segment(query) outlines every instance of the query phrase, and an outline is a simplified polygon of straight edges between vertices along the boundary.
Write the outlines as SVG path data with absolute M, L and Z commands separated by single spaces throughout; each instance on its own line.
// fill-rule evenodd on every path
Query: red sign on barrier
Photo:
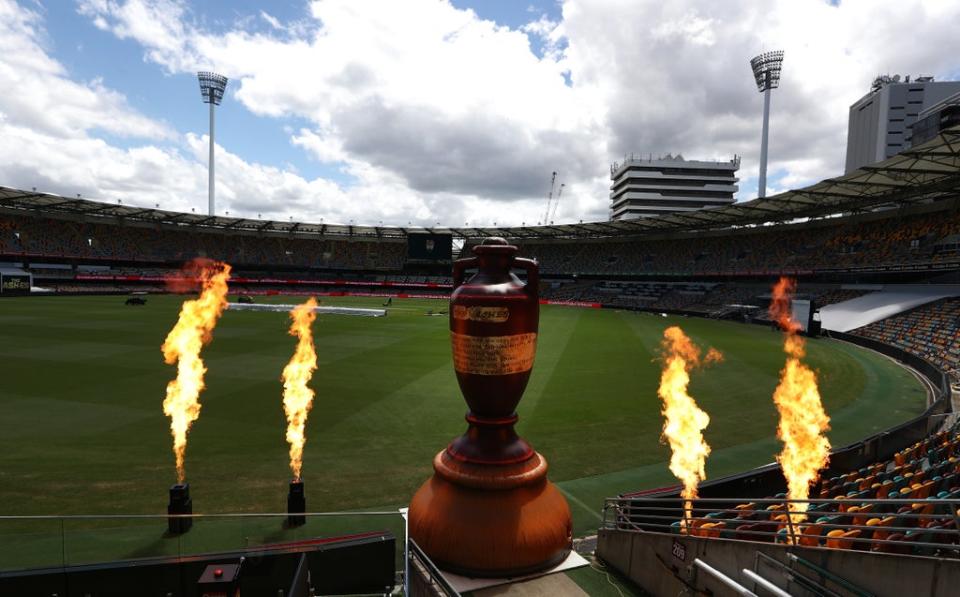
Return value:
M 293 279 L 234 277 L 229 280 L 234 283 L 249 284 L 313 285 L 324 286 L 392 287 L 423 288 L 439 289 L 452 288 L 452 285 L 433 282 L 365 281 L 334 279 Z M 73 279 L 85 281 L 128 281 L 165 282 L 173 278 L 182 280 L 182 276 L 170 276 L 115 275 L 99 274 L 76 274 Z

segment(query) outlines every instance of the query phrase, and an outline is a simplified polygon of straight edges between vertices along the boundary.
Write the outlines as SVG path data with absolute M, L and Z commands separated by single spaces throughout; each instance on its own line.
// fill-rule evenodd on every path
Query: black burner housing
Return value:
M 188 483 L 171 485 L 169 493 L 168 515 L 173 515 L 192 514 L 192 500 L 190 496 Z M 188 531 L 192 526 L 193 518 L 180 518 L 172 516 L 168 518 L 168 530 L 170 534 L 182 534 Z
M 288 516 L 287 521 L 287 526 L 299 526 L 305 524 L 305 516 L 299 515 L 305 513 L 306 509 L 304 486 L 303 481 L 299 479 L 295 479 L 290 482 L 287 503 Z

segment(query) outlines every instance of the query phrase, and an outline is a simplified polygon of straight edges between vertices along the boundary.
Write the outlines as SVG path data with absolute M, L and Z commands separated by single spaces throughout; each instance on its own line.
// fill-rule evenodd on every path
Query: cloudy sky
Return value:
M 207 111 L 200 98 L 195 71 L 211 69 L 230 77 L 227 95 L 217 114 L 217 211 L 221 214 L 331 222 L 473 225 L 534 223 L 542 220 L 552 170 L 565 185 L 555 222 L 606 219 L 609 165 L 629 153 L 682 153 L 686 158 L 723 159 L 742 154 L 740 200 L 755 197 L 762 97 L 756 90 L 747 61 L 762 50 L 786 50 L 782 87 L 773 93 L 769 184 L 775 192 L 842 173 L 848 106 L 865 93 L 877 73 L 931 75 L 943 80 L 960 78 L 960 3 L 953 0 L 788 0 L 774 1 L 654 0 L 327 0 L 223 1 L 133 0 L 0 0 L 0 185 L 176 210 L 206 211 Z

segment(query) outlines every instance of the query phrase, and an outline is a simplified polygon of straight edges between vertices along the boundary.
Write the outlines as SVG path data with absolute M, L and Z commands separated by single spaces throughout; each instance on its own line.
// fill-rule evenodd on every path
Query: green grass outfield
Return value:
M 170 435 L 161 404 L 174 368 L 163 363 L 159 346 L 175 320 L 182 297 L 156 296 L 144 307 L 124 307 L 124 297 L 32 297 L 0 300 L 0 515 L 165 513 L 168 487 L 175 481 Z M 665 464 L 669 450 L 658 441 L 662 422 L 656 391 L 660 368 L 654 361 L 663 328 L 678 323 L 696 342 L 722 350 L 725 362 L 693 374 L 691 393 L 712 418 L 705 437 L 714 449 L 706 470 L 711 478 L 771 462 L 779 446 L 775 438 L 776 412 L 771 399 L 784 360 L 780 335 L 764 327 L 699 319 L 562 307 L 543 307 L 536 364 L 519 412 L 518 430 L 550 461 L 550 476 L 570 498 L 577 535 L 596 529 L 603 497 L 673 482 Z M 425 317 L 426 310 L 447 307 L 443 301 L 394 299 L 388 318 L 321 316 L 314 327 L 320 365 L 311 385 L 318 392 L 309 421 L 303 472 L 310 511 L 385 509 L 404 505 L 431 472 L 431 457 L 465 429 L 465 409 L 452 369 L 446 317 Z M 284 313 L 226 312 L 203 355 L 209 369 L 202 413 L 190 432 L 185 462 L 196 512 L 283 512 L 289 475 L 279 376 L 294 347 Z M 922 412 L 926 394 L 916 378 L 880 355 L 835 341 L 810 341 L 808 362 L 818 371 L 826 408 L 833 420 L 832 443 L 842 446 Z M 323 304 L 379 307 L 383 299 L 324 299 Z M 301 298 L 271 297 L 271 302 L 300 302 Z

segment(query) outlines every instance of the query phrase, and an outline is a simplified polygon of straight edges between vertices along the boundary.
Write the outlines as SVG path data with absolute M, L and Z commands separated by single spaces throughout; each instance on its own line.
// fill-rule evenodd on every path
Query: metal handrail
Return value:
M 279 513 L 272 512 L 268 513 L 216 513 L 204 514 L 200 513 L 188 514 L 94 514 L 72 515 L 0 515 L 0 521 L 11 520 L 99 520 L 122 519 L 151 519 L 186 518 L 198 519 L 205 518 L 263 518 L 278 517 L 285 518 L 291 515 L 287 512 Z M 298 513 L 297 516 L 314 517 L 367 516 L 399 516 L 399 512 L 395 511 L 346 511 Z
M 919 503 L 928 498 L 845 498 L 841 500 L 834 498 L 823 498 L 793 499 L 785 497 L 781 498 L 763 498 L 738 496 L 726 498 L 717 498 L 697 497 L 692 500 L 696 503 L 737 503 L 742 504 L 753 503 L 758 504 L 763 503 L 776 504 L 793 503 L 820 504 L 824 503 L 843 504 L 869 503 L 874 502 L 881 503 Z M 683 501 L 685 498 L 675 497 L 654 497 L 639 496 L 631 497 L 606 498 L 606 502 L 632 502 L 667 501 L 672 500 Z M 936 498 L 937 503 L 955 503 L 960 504 L 960 498 Z
M 755 583 L 763 587 L 764 589 L 778 597 L 791 597 L 790 594 L 784 591 L 765 578 L 754 572 L 746 568 L 742 569 L 742 574 Z
M 757 549 L 755 553 L 754 571 L 759 572 L 759 564 L 763 562 L 781 574 L 787 582 L 787 588 L 793 582 L 813 594 L 822 597 L 842 597 L 841 595 L 814 579 L 810 578 L 787 565 Z M 863 597 L 874 597 L 873 595 L 862 591 L 857 587 L 851 590 L 854 596 Z M 853 585 L 844 579 L 841 579 L 842 583 Z
M 411 559 L 416 561 L 424 570 L 428 575 L 426 581 L 432 584 L 438 585 L 448 597 L 460 597 L 460 593 L 448 582 L 439 569 L 411 537 L 408 541 Z
M 701 559 L 697 558 L 693 562 L 696 567 L 703 570 L 712 577 L 731 590 L 744 597 L 758 597 L 756 594 L 732 579 L 728 576 L 712 567 Z
M 247 513 L 140 514 L 21 515 L 0 515 L 0 537 L 13 541 L 26 529 L 40 529 L 31 533 L 41 534 L 59 542 L 58 555 L 51 548 L 27 563 L 10 563 L 15 559 L 16 549 L 3 550 L 0 554 L 0 576 L 26 569 L 46 567 L 64 567 L 104 561 L 127 561 L 126 551 L 114 552 L 109 547 L 101 552 L 82 553 L 78 562 L 68 558 L 67 542 L 75 531 L 108 533 L 128 529 L 136 532 L 151 528 L 154 522 L 161 522 L 165 530 L 168 520 L 185 519 L 208 522 L 203 528 L 215 529 L 222 528 L 216 521 L 233 521 L 245 527 L 252 522 L 262 521 L 265 527 L 272 521 L 284 521 L 291 515 L 287 512 Z M 401 520 L 400 511 L 362 511 L 308 512 L 296 515 L 318 522 L 319 527 L 301 527 L 305 530 L 289 536 L 276 536 L 256 529 L 246 534 L 238 544 L 234 538 L 216 542 L 217 549 L 228 550 L 268 547 L 272 544 L 283 545 L 285 540 L 300 541 L 303 535 L 317 537 L 338 535 L 344 537 L 377 533 L 387 530 L 395 532 L 396 528 L 390 519 Z M 175 555 L 181 557 L 212 553 L 210 545 L 202 542 L 191 543 L 189 537 L 184 544 L 180 533 L 168 538 L 175 543 Z M 320 534 L 328 520 L 336 523 L 338 519 L 356 522 L 358 527 L 352 532 L 339 527 Z M 163 550 L 135 557 L 141 559 L 168 556 Z M 395 555 L 406 563 L 406 554 L 400 552 Z M 199 531 L 194 530 L 190 536 L 196 536 Z M 396 533 L 399 545 L 399 535 L 405 528 Z M 200 537 L 209 537 L 201 532 Z
M 824 568 L 794 554 L 787 554 L 788 560 L 801 565 L 834 583 L 838 584 L 845 590 L 860 597 L 874 597 L 874 594 L 868 592 L 844 578 Z
M 915 549 L 960 558 L 960 499 L 952 498 L 857 499 L 841 500 L 818 499 L 802 500 L 783 498 L 698 498 L 693 508 L 685 507 L 683 498 L 645 498 L 632 497 L 606 499 L 603 513 L 603 528 L 639 532 L 662 532 L 708 538 L 754 540 L 814 547 L 881 550 L 882 546 L 892 546 L 911 551 Z M 803 513 L 789 510 L 789 504 L 830 504 L 835 510 L 819 510 Z M 875 511 L 860 512 L 838 511 L 839 506 L 853 507 L 870 504 L 886 506 Z M 702 528 L 707 523 L 740 523 L 744 526 L 760 525 L 754 528 Z M 890 525 L 871 525 L 854 523 L 874 519 L 894 518 Z M 858 531 L 871 536 L 826 536 L 833 530 L 847 532 Z M 913 511 L 899 513 L 895 511 L 904 506 L 932 508 L 931 512 Z M 940 524 L 952 524 L 953 528 L 923 526 L 935 521 Z M 909 533 L 918 537 L 890 539 L 892 535 Z M 781 509 L 769 510 L 757 507 L 764 504 L 779 505 Z M 815 524 L 820 530 L 817 534 L 803 532 Z M 735 509 L 730 504 L 749 505 L 753 508 Z M 815 521 L 824 516 L 836 519 L 822 522 Z M 766 517 L 758 519 L 749 518 L 759 513 Z M 774 520 L 772 516 L 785 516 L 780 520 Z M 804 520 L 795 519 L 802 514 L 806 515 Z M 704 507 L 716 503 L 716 508 Z

